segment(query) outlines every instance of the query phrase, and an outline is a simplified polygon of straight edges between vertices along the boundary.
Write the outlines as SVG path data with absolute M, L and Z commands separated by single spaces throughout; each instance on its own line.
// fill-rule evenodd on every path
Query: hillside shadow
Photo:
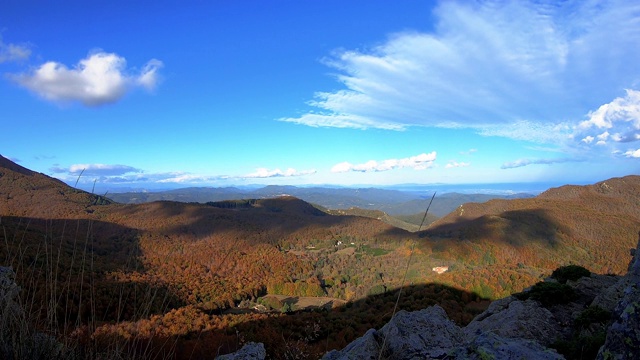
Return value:
M 404 230 L 394 228 L 376 219 L 353 216 L 338 216 L 330 215 L 297 198 L 288 198 L 227 201 L 206 204 L 184 203 L 165 201 L 123 206 L 118 212 L 126 224 L 128 219 L 135 218 L 143 227 L 156 233 L 172 237 L 187 237 L 194 240 L 201 240 L 214 236 L 226 239 L 242 239 L 252 244 L 261 243 L 273 244 L 281 239 L 298 238 L 329 240 L 335 237 L 355 235 L 362 237 L 370 237 L 381 236 L 398 238 L 410 233 Z
M 171 359 L 213 359 L 217 356 L 235 351 L 248 342 L 262 342 L 267 350 L 267 358 L 276 359 L 286 359 L 296 354 L 306 358 L 319 358 L 325 353 L 333 349 L 341 349 L 373 327 L 380 330 L 391 318 L 398 295 L 399 289 L 394 289 L 382 294 L 369 296 L 331 309 L 323 308 L 282 313 L 278 312 L 266 313 L 249 312 L 224 321 L 235 324 L 225 328 L 215 330 L 191 331 L 179 337 L 158 337 L 150 340 L 154 352 L 151 356 L 162 353 L 172 353 Z M 453 321 L 460 326 L 464 326 L 478 314 L 485 310 L 490 302 L 477 294 L 435 283 L 403 287 L 397 311 L 416 311 L 435 305 L 441 305 Z M 297 304 L 295 297 L 287 297 L 282 303 Z M 135 346 L 142 347 L 144 343 L 139 343 Z
M 50 329 L 60 325 L 59 331 L 66 331 L 65 327 L 92 322 L 107 322 L 128 319 L 134 319 L 165 311 L 168 306 L 181 306 L 182 302 L 164 286 L 156 285 L 145 286 L 131 274 L 144 273 L 146 269 L 140 261 L 141 252 L 138 230 L 107 222 L 89 219 L 48 219 L 8 216 L 0 216 L 0 266 L 11 267 L 16 274 L 16 283 L 22 288 L 20 296 L 34 312 L 34 326 L 46 326 Z M 43 323 L 46 320 L 57 325 Z
M 515 210 L 502 212 L 496 215 L 485 215 L 472 219 L 464 218 L 448 223 L 435 223 L 425 230 L 418 233 L 421 238 L 427 237 L 433 239 L 445 238 L 464 241 L 476 241 L 482 239 L 503 242 L 518 247 L 525 246 L 533 241 L 550 247 L 556 247 L 560 240 L 558 236 L 560 232 L 570 235 L 568 228 L 558 222 L 543 209 L 533 209 L 529 210 Z

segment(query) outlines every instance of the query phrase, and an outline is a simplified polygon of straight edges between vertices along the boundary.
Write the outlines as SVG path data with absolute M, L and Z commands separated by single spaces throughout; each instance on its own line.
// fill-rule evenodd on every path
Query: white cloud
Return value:
M 312 126 L 402 130 L 412 126 L 461 127 L 476 128 L 482 135 L 501 136 L 547 143 L 565 141 L 571 129 L 570 120 L 579 117 L 640 79 L 640 48 L 636 45 L 640 32 L 637 4 L 627 1 L 546 3 L 521 1 L 446 2 L 440 4 L 433 13 L 437 23 L 430 33 L 406 32 L 392 35 L 383 43 L 371 49 L 338 51 L 325 63 L 338 71 L 336 78 L 345 88 L 331 92 L 318 92 L 309 104 L 315 111 L 279 120 Z
M 129 173 L 140 173 L 142 170 L 129 166 L 116 164 L 117 165 L 101 164 L 74 164 L 67 168 L 63 168 L 59 166 L 55 166 L 49 169 L 54 173 L 67 173 L 70 175 L 77 175 L 82 174 L 86 176 L 117 176 Z
M 279 169 L 270 170 L 266 168 L 259 168 L 253 173 L 242 176 L 242 178 L 261 178 L 284 177 L 295 177 L 299 176 L 312 175 L 318 172 L 314 169 L 308 170 L 298 171 L 292 168 L 288 168 L 287 170 L 283 171 Z
M 560 143 L 564 143 L 571 137 L 571 129 L 567 124 L 563 123 L 558 124 L 548 123 L 542 123 L 522 120 L 507 124 L 503 124 L 485 125 L 476 127 L 480 135 L 487 136 L 494 136 L 505 137 L 517 140 L 529 141 L 547 144 L 552 143 L 556 144 Z
M 595 111 L 589 112 L 588 119 L 580 123 L 578 129 L 611 129 L 621 124 L 626 125 L 636 130 L 640 130 L 640 91 L 627 89 L 625 97 L 619 97 L 608 103 L 601 106 Z
M 527 166 L 530 165 L 542 164 L 547 165 L 558 163 L 575 162 L 579 162 L 584 161 L 584 159 L 576 158 L 552 158 L 550 159 L 520 159 L 510 162 L 505 162 L 501 167 L 501 169 L 509 169 Z
M 4 43 L 2 38 L 0 35 L 0 63 L 13 61 L 13 62 L 26 60 L 30 57 L 31 53 L 31 49 L 26 45 L 19 45 L 8 43 Z
M 335 165 L 331 168 L 331 172 L 336 173 L 342 173 L 350 171 L 354 166 L 354 165 L 348 162 L 342 162 Z
M 462 155 L 470 155 L 478 151 L 477 149 L 473 148 L 471 149 L 470 149 L 466 151 L 460 151 L 459 153 Z
M 361 164 L 353 164 L 346 162 L 338 163 L 332 167 L 331 172 L 336 173 L 342 173 L 351 171 L 358 172 L 375 172 L 386 171 L 401 168 L 412 168 L 416 170 L 423 170 L 432 167 L 436 157 L 436 153 L 435 151 L 428 154 L 424 153 L 419 155 L 406 158 L 396 159 L 390 159 L 379 161 L 371 160 Z
M 593 143 L 594 137 L 592 136 L 587 136 L 581 140 L 583 142 L 587 144 L 590 144 L 592 141 Z
M 631 158 L 640 158 L 640 148 L 636 150 L 630 150 L 624 153 L 625 156 Z
M 142 86 L 148 90 L 154 90 L 158 84 L 159 80 L 158 70 L 163 67 L 163 63 L 156 59 L 152 59 L 144 66 L 140 74 L 136 79 L 136 83 Z
M 51 61 L 45 63 L 29 73 L 11 76 L 17 83 L 50 101 L 61 102 L 78 101 L 87 106 L 97 106 L 115 102 L 122 98 L 126 92 L 136 86 L 140 86 L 150 90 L 156 87 L 158 80 L 158 71 L 163 62 L 153 59 L 147 63 L 139 74 L 131 75 L 126 68 L 126 59 L 114 53 L 97 52 L 89 55 L 83 59 L 73 68 L 69 68 L 63 64 Z
M 609 153 L 620 154 L 624 152 L 623 147 L 626 148 L 628 143 L 636 142 L 640 141 L 640 91 L 629 89 L 625 90 L 625 96 L 616 98 L 610 102 L 599 106 L 597 110 L 589 112 L 586 119 L 573 127 L 573 138 L 581 139 L 579 143 L 586 147 L 581 150 L 590 150 L 589 146 L 595 141 L 595 145 L 606 148 Z
M 471 165 L 471 164 L 467 162 L 461 162 L 459 163 L 455 161 L 452 161 L 446 164 L 445 168 L 450 168 L 467 167 Z
M 220 177 L 195 174 L 180 172 L 173 172 L 169 173 L 150 174 L 149 178 L 154 182 L 159 183 L 207 183 L 219 179 Z

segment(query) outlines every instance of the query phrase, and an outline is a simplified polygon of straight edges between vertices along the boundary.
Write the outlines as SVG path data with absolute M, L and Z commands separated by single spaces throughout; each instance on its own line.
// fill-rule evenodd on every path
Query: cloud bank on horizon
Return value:
M 412 168 L 416 170 L 424 170 L 433 166 L 433 163 L 436 159 L 436 153 L 435 151 L 428 154 L 426 152 L 419 155 L 406 158 L 396 159 L 387 159 L 382 161 L 370 160 L 365 163 L 355 165 L 348 162 L 342 162 L 337 164 L 332 167 L 331 172 L 336 173 L 341 173 L 353 171 L 356 172 L 377 172 L 386 171 L 403 168 Z
M 74 164 L 68 167 L 54 166 L 48 169 L 51 173 L 67 182 L 73 182 L 75 178 L 85 183 L 96 181 L 119 184 L 136 183 L 141 182 L 191 184 L 194 183 L 206 183 L 214 181 L 236 179 L 290 178 L 291 177 L 301 177 L 315 174 L 317 171 L 314 169 L 298 171 L 292 168 L 283 171 L 277 168 L 272 170 L 265 168 L 259 168 L 254 172 L 249 174 L 238 176 L 193 174 L 185 172 L 147 173 L 140 169 L 125 165 L 91 164 Z
M 626 1 L 545 3 L 488 1 L 471 3 L 443 2 L 435 10 L 437 21 L 433 33 L 407 32 L 395 34 L 378 46 L 367 50 L 341 50 L 324 62 L 337 71 L 336 78 L 345 88 L 331 92 L 317 92 L 310 104 L 312 110 L 297 117 L 287 117 L 278 120 L 309 126 L 364 129 L 407 130 L 413 127 L 470 128 L 485 136 L 498 136 L 533 142 L 558 144 L 567 152 L 602 151 L 632 157 L 640 150 L 633 142 L 640 140 L 640 92 L 631 88 L 639 86 L 640 76 L 636 63 L 640 58 L 640 23 L 637 19 L 640 4 Z M 502 168 L 554 162 L 550 160 L 521 160 Z

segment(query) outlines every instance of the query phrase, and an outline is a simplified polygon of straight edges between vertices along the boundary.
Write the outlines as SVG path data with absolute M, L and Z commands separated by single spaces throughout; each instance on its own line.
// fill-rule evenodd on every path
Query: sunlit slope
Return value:
M 473 252 L 474 247 L 482 244 L 485 255 L 495 263 L 519 263 L 538 266 L 552 266 L 558 263 L 577 263 L 589 267 L 592 271 L 620 273 L 626 270 L 624 263 L 619 261 L 621 256 L 626 256 L 640 228 L 640 176 L 627 176 L 620 178 L 615 178 L 587 186 L 566 186 L 550 189 L 535 198 L 507 200 L 492 200 L 485 203 L 467 203 L 432 224 L 424 234 L 440 247 L 450 246 L 449 252 Z

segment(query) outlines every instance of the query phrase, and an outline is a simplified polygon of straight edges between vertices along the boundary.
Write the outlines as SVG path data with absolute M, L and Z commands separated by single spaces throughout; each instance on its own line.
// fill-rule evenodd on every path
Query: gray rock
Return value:
M 419 311 L 411 312 L 401 311 L 397 313 L 391 321 L 378 331 L 371 329 L 363 337 L 356 340 L 340 351 L 332 351 L 324 356 L 323 360 L 352 359 L 379 359 L 380 349 L 384 346 L 383 355 L 384 359 L 440 359 L 447 355 L 449 351 L 463 343 L 464 335 L 461 329 L 447 317 L 446 313 L 441 307 L 436 305 Z
M 623 359 L 628 360 L 640 358 L 640 252 L 640 237 L 639 237 L 637 249 L 634 253 L 634 257 L 629 267 L 629 272 L 625 277 L 629 285 L 626 288 L 622 299 L 614 311 L 614 318 L 616 319 L 608 329 L 605 343 L 601 348 L 596 359 Z
M 562 334 L 562 327 L 556 320 L 553 314 L 547 309 L 540 306 L 536 301 L 530 300 L 522 301 L 509 297 L 492 303 L 489 308 L 470 323 L 467 326 L 464 330 L 465 335 L 470 338 L 482 333 L 490 332 L 505 338 L 520 338 L 538 341 L 540 344 L 549 345 Z
M 490 332 L 480 334 L 464 346 L 457 349 L 451 354 L 451 358 L 456 359 L 465 359 L 480 360 L 493 359 L 495 360 L 504 359 L 551 360 L 564 359 L 564 357 L 553 350 L 544 347 L 532 340 L 516 339 L 507 339 Z
M 481 321 L 489 317 L 494 314 L 498 313 L 508 308 L 512 302 L 518 300 L 513 296 L 509 296 L 504 298 L 496 300 L 490 303 L 487 309 L 483 312 L 475 317 L 473 321 Z
M 342 350 L 332 350 L 323 356 L 322 360 L 348 360 L 369 359 L 371 360 L 378 359 L 381 345 L 384 340 L 380 338 L 381 334 L 375 329 L 369 329 L 363 336 L 355 340 L 349 344 Z
M 248 342 L 250 343 L 245 344 L 241 349 L 233 353 L 222 355 L 215 358 L 218 360 L 264 360 L 266 357 L 266 351 L 262 343 Z
M 18 313 L 22 312 L 21 308 L 16 301 L 17 301 L 20 290 L 20 288 L 15 281 L 15 274 L 11 267 L 0 267 L 0 305 L 2 310 L 3 318 L 9 316 L 9 315 L 14 316 Z
M 451 348 L 464 341 L 464 333 L 454 322 L 450 320 L 442 307 L 436 305 L 429 308 L 411 313 L 404 311 L 399 311 L 392 320 L 380 330 L 387 338 L 385 350 L 395 354 L 404 354 L 396 359 L 420 359 L 441 358 Z
M 382 354 L 382 358 L 387 359 L 489 359 L 531 359 L 549 360 L 564 359 L 558 353 L 545 347 L 534 341 L 518 338 L 506 338 L 491 332 L 480 332 L 465 338 L 464 333 L 461 329 L 449 320 L 443 309 L 437 305 L 427 309 L 410 313 L 403 311 L 399 312 L 391 321 L 378 331 L 371 329 L 362 337 L 356 340 L 340 351 L 331 351 L 324 356 L 322 360 L 346 360 L 367 359 L 374 360 L 380 358 L 380 351 L 386 335 L 385 350 Z M 515 303 L 522 303 L 513 299 L 502 301 L 492 307 L 497 314 L 510 308 L 514 310 L 520 305 L 509 305 Z
M 613 312 L 620 301 L 624 295 L 625 289 L 631 285 L 632 282 L 629 276 L 625 276 L 621 277 L 615 277 L 616 281 L 614 284 L 602 290 L 601 293 L 596 296 L 590 306 L 597 306 L 608 311 Z
M 567 284 L 571 286 L 579 292 L 583 304 L 587 306 L 591 304 L 596 298 L 601 297 L 601 301 L 606 299 L 602 299 L 603 293 L 603 289 L 608 289 L 616 285 L 620 279 L 618 276 L 611 276 L 595 274 L 592 274 L 588 277 L 583 277 L 574 282 L 569 280 Z M 621 297 L 616 298 L 614 293 L 609 295 L 615 296 L 614 297 L 611 302 L 617 303 Z

